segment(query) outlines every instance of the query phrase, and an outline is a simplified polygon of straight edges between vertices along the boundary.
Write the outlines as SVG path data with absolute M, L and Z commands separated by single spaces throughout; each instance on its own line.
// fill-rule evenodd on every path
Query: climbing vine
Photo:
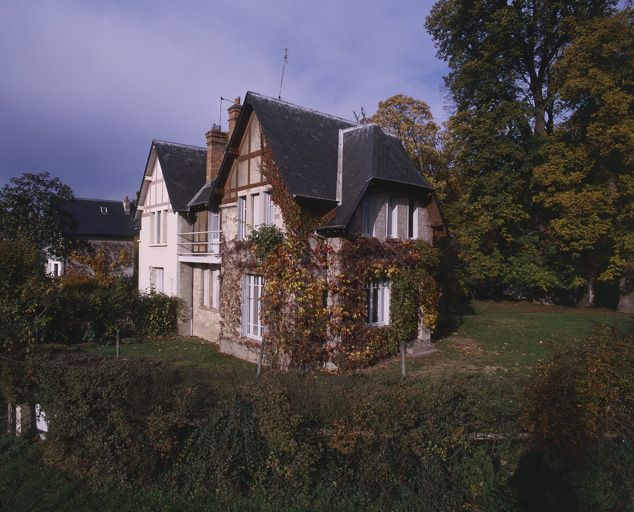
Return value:
M 426 329 L 433 330 L 437 322 L 437 310 L 440 292 L 435 278 L 439 260 L 438 251 L 422 240 L 382 240 L 362 237 L 354 240 L 326 239 L 315 235 L 316 228 L 327 223 L 332 212 L 324 216 L 311 215 L 303 209 L 288 191 L 269 150 L 265 149 L 260 167 L 262 174 L 272 186 L 272 198 L 281 210 L 287 232 L 281 242 L 271 233 L 259 233 L 250 238 L 248 244 L 256 260 L 257 272 L 264 276 L 264 293 L 262 297 L 261 318 L 266 327 L 265 338 L 268 362 L 275 365 L 307 369 L 320 367 L 327 362 L 333 362 L 341 369 L 367 365 L 396 353 L 401 340 L 410 341 L 417 338 L 421 316 Z M 367 324 L 366 287 L 369 279 L 388 279 L 391 283 L 391 323 L 385 326 L 371 326 Z

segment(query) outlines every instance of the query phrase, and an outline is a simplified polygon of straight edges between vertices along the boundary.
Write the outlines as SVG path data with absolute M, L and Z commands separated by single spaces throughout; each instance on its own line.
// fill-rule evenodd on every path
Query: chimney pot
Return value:
M 227 134 L 221 130 L 219 125 L 213 124 L 211 129 L 206 134 L 207 148 L 206 171 L 206 183 L 210 183 L 217 177 L 224 156 L 227 139 Z
M 229 140 L 231 137 L 241 110 L 241 101 L 240 97 L 236 97 L 233 104 L 228 108 L 228 132 L 227 134 Z

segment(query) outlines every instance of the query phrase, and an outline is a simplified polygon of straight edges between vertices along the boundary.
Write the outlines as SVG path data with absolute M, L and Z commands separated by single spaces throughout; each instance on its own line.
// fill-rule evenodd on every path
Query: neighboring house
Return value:
M 251 360 L 255 359 L 265 326 L 260 322 L 260 300 L 265 285 L 261 276 L 241 270 L 225 259 L 237 242 L 244 240 L 253 229 L 265 224 L 272 224 L 285 231 L 284 219 L 279 207 L 272 201 L 271 186 L 259 171 L 264 143 L 270 150 L 286 189 L 303 210 L 321 213 L 331 212 L 330 221 L 317 229 L 318 234 L 326 238 L 335 254 L 343 239 L 364 236 L 380 238 L 423 239 L 432 244 L 435 236 L 445 236 L 445 228 L 432 188 L 413 165 L 399 140 L 373 124 L 356 124 L 349 121 L 248 91 L 243 106 L 238 100 L 229 108 L 228 135 L 215 126 L 207 134 L 207 149 L 153 141 L 141 190 L 137 218 L 141 220 L 139 286 L 142 291 L 155 290 L 182 297 L 190 309 L 189 333 L 220 343 L 221 350 Z M 384 280 L 368 283 L 367 310 L 369 323 L 382 325 L 390 323 L 390 283 Z M 224 296 L 223 289 L 242 289 L 240 304 Z M 429 334 L 420 324 L 420 342 L 429 342 Z M 228 319 L 239 316 L 239 325 Z
M 69 239 L 86 242 L 88 250 L 96 250 L 103 249 L 106 263 L 116 260 L 123 250 L 130 263 L 123 271 L 124 275 L 132 276 L 134 269 L 134 239 L 135 235 L 133 223 L 135 205 L 126 198 L 122 201 L 76 198 L 65 205 L 64 209 L 73 216 L 74 224 L 72 228 L 66 235 Z M 59 276 L 72 271 L 78 273 L 90 273 L 89 269 L 72 257 L 64 261 L 49 258 L 47 262 L 47 271 L 54 276 Z

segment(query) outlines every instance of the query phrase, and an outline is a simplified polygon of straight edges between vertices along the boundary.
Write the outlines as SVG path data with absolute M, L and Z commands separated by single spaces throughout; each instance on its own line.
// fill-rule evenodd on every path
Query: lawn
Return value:
M 626 332 L 634 332 L 634 315 L 599 309 L 586 309 L 511 302 L 473 301 L 456 332 L 435 342 L 436 351 L 423 357 L 407 359 L 407 371 L 411 381 L 424 380 L 440 375 L 445 376 L 464 372 L 494 374 L 505 380 L 521 383 L 528 375 L 532 366 L 549 355 L 556 348 L 565 346 L 590 334 L 594 326 L 603 323 L 613 325 Z M 230 388 L 255 379 L 255 366 L 217 352 L 215 345 L 193 338 L 170 338 L 138 342 L 132 340 L 121 345 L 121 357 L 141 357 L 168 361 L 187 369 L 190 377 L 213 381 L 214 385 Z M 367 379 L 378 380 L 389 386 L 400 379 L 400 359 L 396 357 L 370 368 L 343 375 L 326 375 L 314 377 L 314 385 L 324 384 L 337 387 L 362 386 Z M 114 345 L 83 345 L 82 350 L 105 355 L 114 355 Z

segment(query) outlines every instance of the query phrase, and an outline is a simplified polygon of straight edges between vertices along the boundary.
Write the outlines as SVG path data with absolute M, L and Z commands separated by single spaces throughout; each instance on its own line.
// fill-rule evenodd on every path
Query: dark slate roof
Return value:
M 63 207 L 72 215 L 75 221 L 75 225 L 69 235 L 83 237 L 95 236 L 100 237 L 108 237 L 126 239 L 132 239 L 134 235 L 133 221 L 134 217 L 134 204 L 131 204 L 131 214 L 126 214 L 123 207 L 122 201 L 118 201 L 94 199 L 75 198 Z
M 246 95 L 236 127 L 229 142 L 229 147 L 236 147 L 249 119 L 251 112 L 255 112 L 268 145 L 271 149 L 289 192 L 293 195 L 334 201 L 336 197 L 336 175 L 338 152 L 338 130 L 355 126 L 353 122 L 249 91 Z M 223 185 L 235 156 L 226 152 L 218 182 Z
M 205 207 L 209 204 L 216 180 L 214 180 L 210 183 L 205 183 L 188 204 L 188 208 Z
M 364 124 L 343 132 L 342 177 L 341 202 L 328 226 L 345 228 L 349 222 L 367 188 L 374 182 L 387 182 L 391 184 L 430 190 L 434 188 L 421 175 L 418 169 L 414 166 L 398 138 L 385 132 L 375 124 Z
M 172 207 L 175 211 L 187 211 L 187 205 L 205 183 L 206 177 L 206 148 L 185 145 L 158 140 L 153 140 L 152 145 L 155 150 L 160 163 Z
M 408 156 L 399 139 L 385 132 L 374 124 L 359 125 L 353 122 L 248 91 L 228 147 L 237 148 L 252 112 L 256 114 L 267 143 L 289 191 L 293 196 L 337 203 L 337 184 L 339 149 L 339 132 L 343 131 L 343 159 L 341 201 L 331 222 L 324 228 L 335 229 L 345 229 L 367 188 L 374 183 L 382 182 L 405 187 L 433 190 L 432 186 L 423 178 Z M 219 187 L 223 187 L 235 157 L 235 152 L 226 151 L 217 182 Z

